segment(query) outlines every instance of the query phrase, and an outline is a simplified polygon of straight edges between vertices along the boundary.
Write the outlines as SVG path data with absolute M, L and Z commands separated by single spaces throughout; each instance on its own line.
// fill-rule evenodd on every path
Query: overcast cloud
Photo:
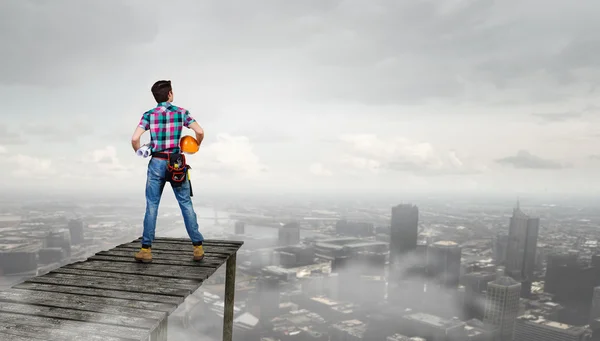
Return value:
M 341 189 L 395 192 L 444 190 L 521 192 L 534 191 L 569 192 L 596 192 L 600 187 L 600 163 L 594 158 L 600 141 L 598 92 L 600 40 L 599 1 L 565 1 L 421 0 L 175 1 L 7 0 L 0 2 L 0 44 L 4 46 L 0 68 L 0 90 L 5 98 L 0 125 L 0 153 L 10 156 L 1 161 L 16 171 L 0 179 L 0 186 L 52 190 L 68 188 L 109 192 L 135 191 L 142 195 L 147 161 L 134 155 L 129 140 L 143 112 L 155 105 L 149 89 L 157 79 L 172 79 L 176 104 L 187 108 L 206 130 L 206 141 L 199 153 L 189 158 L 195 191 L 335 191 Z M 35 173 L 31 181 L 18 181 L 25 167 Z

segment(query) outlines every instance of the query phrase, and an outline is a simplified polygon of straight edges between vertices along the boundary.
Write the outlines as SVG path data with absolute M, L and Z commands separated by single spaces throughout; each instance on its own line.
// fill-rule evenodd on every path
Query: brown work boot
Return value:
M 193 260 L 196 261 L 201 261 L 204 257 L 204 253 L 203 246 L 201 245 L 197 246 L 194 246 Z
M 139 262 L 148 263 L 152 261 L 152 257 L 151 250 L 150 248 L 142 248 L 139 252 L 135 254 L 135 259 Z

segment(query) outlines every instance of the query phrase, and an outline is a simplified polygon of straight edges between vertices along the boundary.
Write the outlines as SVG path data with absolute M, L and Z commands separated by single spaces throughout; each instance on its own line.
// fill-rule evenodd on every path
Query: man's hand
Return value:
M 193 122 L 193 123 L 189 125 L 189 128 L 193 130 L 195 132 L 196 136 L 196 140 L 198 141 L 198 145 L 200 146 L 204 137 L 204 131 L 200 125 L 196 122 Z
M 137 151 L 141 146 L 141 141 L 140 143 L 141 136 L 145 131 L 144 129 L 138 126 L 134 132 L 131 141 L 133 149 L 137 152 Z

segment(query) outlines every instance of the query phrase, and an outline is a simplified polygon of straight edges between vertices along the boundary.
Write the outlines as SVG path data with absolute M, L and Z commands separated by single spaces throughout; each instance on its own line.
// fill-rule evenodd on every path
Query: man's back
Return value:
M 195 122 L 186 109 L 174 105 L 169 102 L 161 102 L 154 108 L 144 113 L 139 123 L 139 127 L 150 131 L 151 141 L 150 148 L 154 153 L 159 152 L 179 153 L 179 141 L 182 135 L 183 127 L 189 128 L 191 124 Z

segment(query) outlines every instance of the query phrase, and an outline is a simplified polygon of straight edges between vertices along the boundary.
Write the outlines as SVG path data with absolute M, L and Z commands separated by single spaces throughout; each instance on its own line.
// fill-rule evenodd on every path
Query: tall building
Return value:
M 80 219 L 73 219 L 68 221 L 68 228 L 70 232 L 71 244 L 76 245 L 76 244 L 80 244 L 84 242 L 84 222 Z
M 574 253 L 554 252 L 547 255 L 547 263 L 545 277 L 544 291 L 553 294 L 557 294 L 562 286 L 561 282 L 565 281 L 564 274 L 564 269 L 577 267 L 578 256 Z
M 482 320 L 484 316 L 484 305 L 480 303 L 485 301 L 485 293 L 488 283 L 496 279 L 496 274 L 488 272 L 474 272 L 463 275 L 462 279 L 465 289 L 464 298 L 464 309 L 465 319 L 470 319 L 474 318 Z
M 590 325 L 595 320 L 599 318 L 600 318 L 600 285 L 599 287 L 595 287 L 593 292 L 592 305 L 590 313 Z
M 390 262 L 397 262 L 398 258 L 399 257 L 407 253 L 415 251 L 417 247 L 418 233 L 418 223 L 419 213 L 418 209 L 415 205 L 403 204 L 392 207 L 391 217 L 390 244 Z
M 570 325 L 544 319 L 544 318 L 529 315 L 518 317 L 515 326 L 514 341 L 586 341 L 591 339 L 592 331 L 584 327 Z
M 461 248 L 457 243 L 450 241 L 438 241 L 427 248 L 427 273 L 429 278 L 432 279 L 431 284 L 447 288 L 457 288 L 459 283 L 461 260 Z
M 560 313 L 560 321 L 564 323 L 578 325 L 587 323 L 594 320 L 589 315 L 593 308 L 595 292 L 594 288 L 600 285 L 600 267 L 590 266 L 589 262 L 584 258 L 578 258 L 577 252 L 573 252 L 553 254 L 548 257 L 545 281 L 545 291 L 552 294 L 554 301 L 563 305 L 565 309 Z
M 492 243 L 493 253 L 493 259 L 496 265 L 504 265 L 506 261 L 508 242 L 508 235 L 504 232 L 499 232 L 493 239 L 493 245 Z
M 497 279 L 489 283 L 488 282 L 487 293 L 484 316 L 484 322 L 490 329 L 494 329 L 498 331 L 498 341 L 512 341 L 516 319 L 519 313 L 519 307 L 521 288 L 522 284 L 507 276 L 505 276 L 503 270 L 499 270 Z
M 279 245 L 282 246 L 291 245 L 295 245 L 300 243 L 300 225 L 294 221 L 293 223 L 289 223 L 284 225 L 279 228 L 278 233 L 278 237 Z
M 237 235 L 244 234 L 245 232 L 245 223 L 242 221 L 236 221 L 234 226 L 235 234 Z
M 506 274 L 523 284 L 522 289 L 522 296 L 527 297 L 531 292 L 531 286 L 535 265 L 540 218 L 531 218 L 520 210 L 518 203 L 517 206 L 513 211 L 513 215 L 510 220 L 506 260 Z
M 262 276 L 257 283 L 257 290 L 259 306 L 259 313 L 258 315 L 262 324 L 268 323 L 272 319 L 278 316 L 280 312 L 279 310 L 280 300 L 280 284 L 278 279 L 273 276 Z

